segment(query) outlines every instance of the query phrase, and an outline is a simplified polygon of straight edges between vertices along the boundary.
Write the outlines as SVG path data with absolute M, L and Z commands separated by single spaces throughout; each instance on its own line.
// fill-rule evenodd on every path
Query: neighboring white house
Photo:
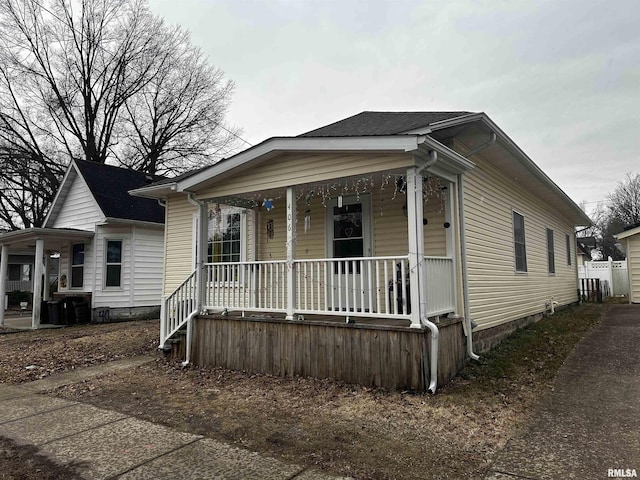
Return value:
M 627 268 L 629 279 L 629 303 L 640 303 L 640 225 L 635 225 L 616 235 L 615 238 L 623 243 L 627 258 Z
M 68 168 L 43 226 L 0 234 L 2 253 L 0 265 L 0 299 L 6 294 L 10 254 L 15 251 L 35 255 L 33 278 L 33 313 L 32 326 L 36 329 L 40 321 L 41 299 L 76 297 L 90 303 L 93 321 L 104 321 L 134 318 L 151 318 L 158 315 L 161 298 L 163 263 L 164 221 L 164 209 L 157 201 L 131 197 L 127 191 L 145 186 L 152 181 L 142 173 L 90 162 L 73 160 Z M 59 254 L 58 291 L 54 296 L 49 293 L 49 282 L 42 282 L 43 272 L 48 270 L 51 254 Z M 0 308 L 0 325 L 4 318 L 4 311 Z

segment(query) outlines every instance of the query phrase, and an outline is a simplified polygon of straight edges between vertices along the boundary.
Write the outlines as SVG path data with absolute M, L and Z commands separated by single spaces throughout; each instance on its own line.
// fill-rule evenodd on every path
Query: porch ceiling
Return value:
M 59 251 L 62 244 L 74 241 L 80 241 L 93 238 L 94 233 L 89 231 L 76 230 L 72 229 L 46 228 L 29 228 L 0 234 L 0 246 L 8 246 L 10 250 L 31 251 L 35 250 L 35 244 L 36 240 L 44 240 L 44 251 Z

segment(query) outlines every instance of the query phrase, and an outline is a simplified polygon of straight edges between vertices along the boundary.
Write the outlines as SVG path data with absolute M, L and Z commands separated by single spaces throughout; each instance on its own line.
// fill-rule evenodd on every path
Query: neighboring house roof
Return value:
M 356 136 L 375 136 L 405 134 L 414 130 L 425 127 L 438 122 L 466 116 L 473 113 L 464 111 L 456 112 L 385 112 L 365 111 L 353 116 L 299 135 L 299 137 L 333 137 Z
M 82 177 L 85 184 L 105 220 L 109 219 L 164 224 L 164 208 L 155 200 L 130 196 L 128 191 L 144 187 L 164 177 L 150 177 L 143 173 L 109 165 L 81 160 L 73 160 L 70 165 L 62 181 L 44 225 L 46 226 L 53 225 L 56 217 L 62 208 L 73 183 L 78 176 Z
M 635 224 L 637 225 L 632 225 L 625 227 L 624 231 L 614 236 L 616 239 L 620 240 L 631 236 L 640 233 L 640 224 Z
M 163 177 L 150 177 L 143 173 L 113 166 L 80 160 L 75 160 L 76 165 L 105 216 L 109 218 L 122 219 L 159 223 L 164 223 L 164 208 L 155 201 L 132 196 L 127 193 L 131 190 L 143 187 L 163 178 Z

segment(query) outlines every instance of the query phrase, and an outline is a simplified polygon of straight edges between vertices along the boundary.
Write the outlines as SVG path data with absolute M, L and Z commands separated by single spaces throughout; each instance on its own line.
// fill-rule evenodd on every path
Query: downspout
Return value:
M 473 350 L 473 336 L 472 331 L 474 327 L 470 314 L 469 297 L 468 272 L 466 238 L 465 212 L 464 205 L 464 182 L 462 173 L 457 175 L 458 189 L 457 187 L 460 230 L 460 234 L 461 262 L 464 309 L 464 320 L 467 337 L 467 352 L 470 358 L 474 360 L 479 360 L 480 358 Z M 495 133 L 491 132 L 490 137 L 487 141 L 467 152 L 463 157 L 467 158 L 494 144 L 497 138 Z
M 428 389 L 428 393 L 435 394 L 437 387 L 437 375 L 439 344 L 439 328 L 427 318 L 427 305 L 425 304 L 421 310 L 421 323 L 429 329 L 431 334 L 430 363 L 430 383 Z M 438 158 L 437 152 L 433 150 L 429 150 L 429 158 L 423 166 L 418 169 L 416 173 L 421 175 L 423 171 L 431 167 L 437 162 Z M 423 272 L 422 276 L 423 282 L 426 277 L 424 258 L 420 260 L 421 268 Z M 419 285 L 420 290 L 423 286 Z M 425 283 L 425 289 L 426 287 L 426 280 Z
M 479 356 L 473 352 L 473 339 L 472 332 L 473 328 L 472 321 L 470 317 L 469 296 L 468 275 L 466 244 L 465 224 L 464 203 L 464 191 L 463 178 L 462 174 L 457 174 L 457 181 L 458 204 L 459 214 L 461 260 L 462 280 L 464 311 L 464 319 L 467 341 L 467 352 L 470 358 L 474 360 L 480 360 Z

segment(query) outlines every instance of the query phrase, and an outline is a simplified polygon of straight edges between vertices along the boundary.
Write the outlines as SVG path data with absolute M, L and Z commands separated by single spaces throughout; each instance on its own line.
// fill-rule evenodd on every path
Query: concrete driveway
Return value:
M 601 323 L 582 340 L 560 369 L 551 395 L 539 408 L 532 422 L 518 435 L 510 441 L 495 462 L 487 479 L 506 480 L 635 478 L 640 476 L 640 305 L 613 305 L 606 310 Z

